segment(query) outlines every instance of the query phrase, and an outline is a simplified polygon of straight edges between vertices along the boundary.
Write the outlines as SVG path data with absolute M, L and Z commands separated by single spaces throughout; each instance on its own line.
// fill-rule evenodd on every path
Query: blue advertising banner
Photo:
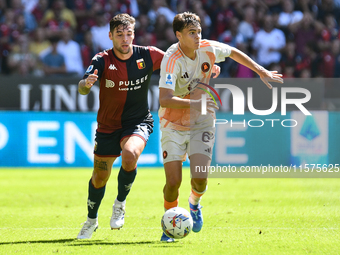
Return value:
M 241 166 L 242 165 L 282 165 L 299 164 L 313 159 L 313 163 L 339 163 L 340 153 L 340 135 L 336 127 L 340 120 L 340 112 L 312 112 L 312 116 L 305 116 L 300 113 L 290 112 L 283 116 L 276 112 L 267 116 L 255 116 L 247 111 L 243 116 L 237 116 L 230 113 L 217 113 L 216 128 L 216 136 L 212 164 Z M 93 156 L 94 138 L 96 126 L 96 113 L 64 112 L 13 112 L 0 111 L 0 167 L 10 166 L 15 167 L 23 166 L 36 167 L 93 167 Z M 160 143 L 161 134 L 159 128 L 157 112 L 153 112 L 155 123 L 154 132 L 150 137 L 149 141 L 139 160 L 138 166 L 162 166 L 162 153 Z M 119 157 L 113 165 L 121 165 Z M 188 161 L 183 164 L 188 167 Z

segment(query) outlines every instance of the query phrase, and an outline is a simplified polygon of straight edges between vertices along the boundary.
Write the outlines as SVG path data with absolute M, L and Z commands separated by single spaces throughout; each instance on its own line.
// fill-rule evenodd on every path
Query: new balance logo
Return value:
M 183 78 L 189 78 L 189 76 L 187 72 L 186 72 L 180 77 Z
M 112 70 L 117 70 L 117 69 L 114 64 L 110 64 L 109 68 L 107 69 Z

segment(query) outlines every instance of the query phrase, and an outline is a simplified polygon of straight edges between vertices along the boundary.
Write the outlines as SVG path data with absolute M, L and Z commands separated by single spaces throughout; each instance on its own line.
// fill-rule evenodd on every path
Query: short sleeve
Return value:
M 166 88 L 175 91 L 175 87 L 177 78 L 178 71 L 179 69 L 177 64 L 175 63 L 173 67 L 169 68 L 167 68 L 167 66 L 169 67 L 168 62 L 172 61 L 168 57 L 164 57 L 161 64 L 161 68 L 159 86 L 161 88 Z

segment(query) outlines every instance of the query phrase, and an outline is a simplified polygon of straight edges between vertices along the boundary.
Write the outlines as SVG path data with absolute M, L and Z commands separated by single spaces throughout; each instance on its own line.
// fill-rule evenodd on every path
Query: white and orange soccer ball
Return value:
M 183 208 L 179 207 L 175 207 L 166 211 L 163 216 L 162 219 L 161 223 L 163 231 L 168 237 L 176 239 L 180 239 L 185 237 L 191 232 L 193 225 L 193 220 L 189 212 Z

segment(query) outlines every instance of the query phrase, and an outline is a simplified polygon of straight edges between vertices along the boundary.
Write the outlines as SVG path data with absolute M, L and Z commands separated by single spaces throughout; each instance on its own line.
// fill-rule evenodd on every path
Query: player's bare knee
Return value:
M 200 186 L 200 187 L 208 185 L 207 184 L 207 178 L 192 178 L 192 182 L 193 186 Z
M 124 169 L 124 170 L 129 171 L 133 170 L 135 167 L 136 166 L 139 155 L 135 151 L 131 150 L 123 150 L 122 155 L 122 165 Z
M 92 177 L 92 183 L 95 188 L 100 188 L 105 186 L 109 178 L 109 176 L 105 175 L 96 174 L 94 173 Z
M 180 178 L 174 177 L 176 178 L 170 178 L 170 179 L 166 181 L 166 183 L 169 189 L 173 190 L 177 190 L 180 187 L 181 183 L 181 178 Z

